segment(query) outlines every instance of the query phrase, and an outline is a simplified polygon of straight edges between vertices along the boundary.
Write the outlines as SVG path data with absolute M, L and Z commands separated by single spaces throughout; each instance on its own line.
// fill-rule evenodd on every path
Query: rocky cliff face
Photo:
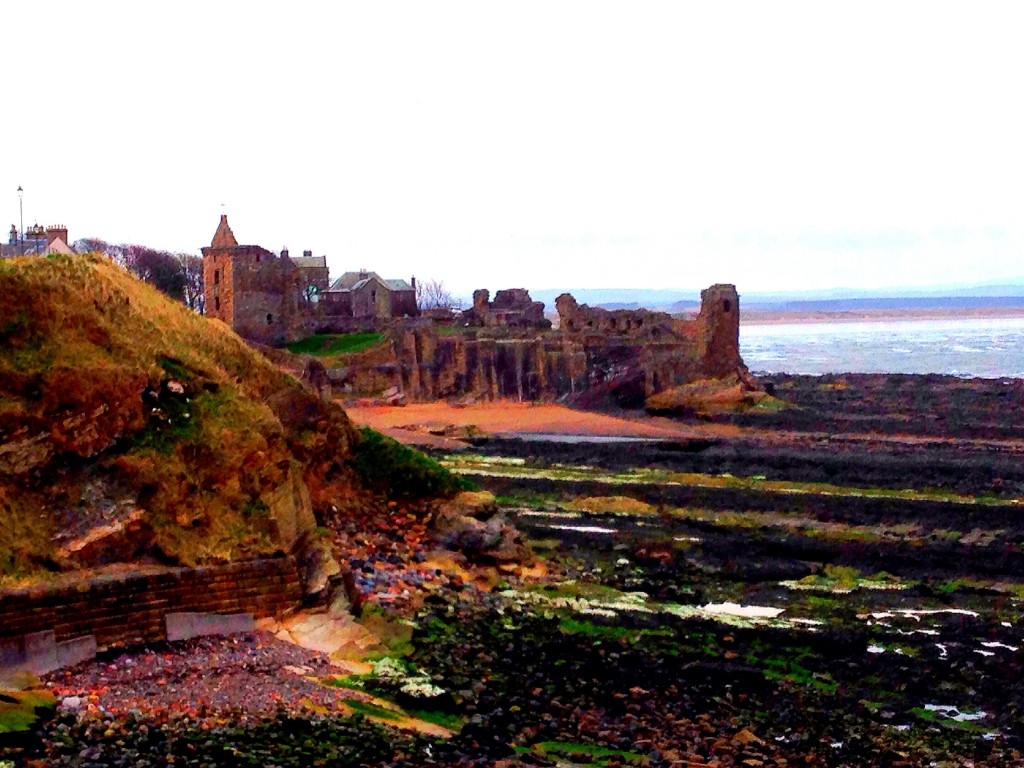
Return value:
M 139 557 L 186 564 L 237 559 L 272 552 L 294 550 L 316 527 L 315 511 L 351 494 L 357 483 L 346 463 L 359 437 L 340 407 L 324 402 L 242 342 L 221 323 L 203 319 L 132 278 L 101 256 L 0 260 L 0 406 L 0 576 L 43 568 L 68 568 Z
M 705 378 L 747 376 L 738 349 L 738 296 L 733 286 L 717 285 L 703 291 L 701 315 L 689 322 L 661 313 L 638 310 L 609 311 L 577 304 L 569 294 L 557 299 L 561 328 L 551 331 L 526 327 L 462 328 L 443 336 L 429 319 L 405 322 L 392 329 L 390 346 L 376 350 L 374 360 L 353 365 L 347 376 L 363 392 L 381 391 L 385 382 L 413 400 L 470 397 L 480 399 L 548 400 L 567 399 L 586 406 L 611 401 L 623 406 L 641 406 L 650 395 Z

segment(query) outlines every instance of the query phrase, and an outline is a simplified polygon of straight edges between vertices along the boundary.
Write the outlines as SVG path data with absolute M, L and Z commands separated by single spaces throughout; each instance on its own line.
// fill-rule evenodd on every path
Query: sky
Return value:
M 697 289 L 719 281 L 750 291 L 868 288 L 1024 279 L 1024 111 L 1021 92 L 1023 7 L 1014 2 L 556 2 L 190 2 L 30 2 L 5 4 L 1 51 L 7 95 L 0 137 L 6 148 L 0 184 L 0 222 L 18 224 L 21 185 L 25 224 L 66 224 L 71 238 L 93 237 L 194 253 L 209 242 L 224 211 L 240 243 L 326 255 L 333 274 L 366 267 L 390 277 L 438 279 L 463 296 L 478 287 Z

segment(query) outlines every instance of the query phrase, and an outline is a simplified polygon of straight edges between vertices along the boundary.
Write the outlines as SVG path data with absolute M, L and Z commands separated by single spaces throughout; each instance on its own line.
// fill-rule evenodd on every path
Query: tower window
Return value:
M 215 270 L 214 275 L 214 284 L 216 285 L 220 283 L 220 272 L 219 270 Z
M 724 299 L 726 300 L 723 300 L 723 311 L 727 313 L 730 312 L 731 308 L 731 303 L 728 299 Z
M 267 324 L 269 325 L 273 323 L 273 315 L 268 313 L 266 317 Z
M 214 297 L 214 305 L 216 310 L 220 310 L 220 298 L 218 297 Z

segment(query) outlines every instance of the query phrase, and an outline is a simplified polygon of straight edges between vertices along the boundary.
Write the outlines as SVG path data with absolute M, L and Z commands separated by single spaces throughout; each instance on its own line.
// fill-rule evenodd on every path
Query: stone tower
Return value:
M 222 214 L 216 231 L 210 246 L 202 249 L 205 308 L 206 315 L 221 320 L 234 328 L 234 295 L 233 284 L 234 272 L 233 253 L 238 244 L 228 223 L 226 214 Z
M 743 366 L 739 351 L 739 297 L 734 285 L 726 284 L 715 284 L 701 292 L 701 309 L 697 319 L 699 325 L 698 352 L 702 362 L 703 373 L 710 377 L 720 377 L 734 373 Z
M 293 297 L 288 292 L 290 273 L 294 271 L 286 253 L 280 258 L 262 247 L 250 245 L 239 245 L 228 223 L 226 215 L 222 215 L 210 246 L 202 248 L 205 306 L 207 316 L 221 320 L 244 338 L 267 344 L 276 344 L 287 340 L 294 314 Z

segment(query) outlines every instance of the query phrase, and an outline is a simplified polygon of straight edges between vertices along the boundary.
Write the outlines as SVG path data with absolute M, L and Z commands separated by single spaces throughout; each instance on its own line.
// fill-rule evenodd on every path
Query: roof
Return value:
M 46 238 L 31 237 L 27 237 L 22 241 L 12 244 L 0 244 L 0 256 L 7 257 L 13 257 L 23 255 L 41 255 L 48 252 Z
M 326 256 L 316 256 L 304 257 L 291 257 L 292 263 L 297 267 L 302 269 L 315 268 L 327 269 Z
M 391 291 L 398 291 L 413 290 L 411 285 L 403 279 L 384 279 L 377 272 L 363 270 L 346 272 L 331 284 L 331 290 L 354 290 L 363 286 L 371 280 L 375 280 Z
M 219 223 L 210 247 L 217 248 L 236 247 L 238 243 L 228 223 L 226 214 L 222 214 Z
M 75 251 L 60 237 L 56 238 L 47 246 L 46 253 L 57 253 L 67 255 L 75 254 Z
M 346 272 L 331 285 L 332 290 L 352 289 L 357 283 L 370 277 L 376 277 L 380 279 L 377 273 L 365 270 L 353 271 Z

